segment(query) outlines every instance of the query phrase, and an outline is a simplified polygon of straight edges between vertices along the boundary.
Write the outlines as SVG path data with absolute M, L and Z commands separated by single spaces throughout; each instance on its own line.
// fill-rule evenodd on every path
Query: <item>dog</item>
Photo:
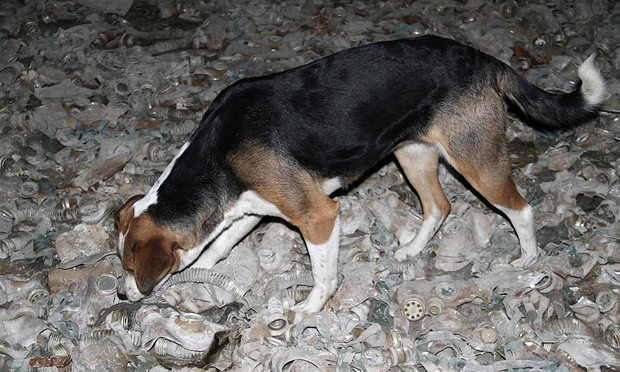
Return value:
M 278 216 L 299 229 L 306 243 L 315 285 L 305 300 L 295 305 L 292 310 L 307 313 L 320 311 L 337 288 L 337 267 L 339 247 L 339 204 L 329 196 L 362 176 L 373 165 L 393 152 L 409 182 L 420 196 L 424 220 L 413 241 L 395 251 L 395 258 L 402 261 L 421 252 L 450 212 L 450 205 L 437 179 L 440 158 L 452 166 L 475 190 L 509 219 L 519 239 L 521 257 L 512 263 L 517 266 L 529 265 L 538 257 L 532 208 L 518 192 L 511 174 L 505 134 L 506 103 L 539 125 L 554 128 L 571 128 L 595 116 L 608 94 L 593 55 L 578 68 L 579 81 L 574 92 L 556 95 L 539 89 L 502 62 L 471 47 L 435 35 L 380 42 L 345 50 L 296 68 L 266 76 L 239 80 L 222 91 L 205 113 L 200 124 L 146 195 L 132 196 L 118 212 L 119 252 L 125 272 L 122 286 L 127 298 L 136 302 L 161 286 L 172 274 L 190 266 L 210 268 L 227 256 L 233 246 L 258 224 L 262 216 Z

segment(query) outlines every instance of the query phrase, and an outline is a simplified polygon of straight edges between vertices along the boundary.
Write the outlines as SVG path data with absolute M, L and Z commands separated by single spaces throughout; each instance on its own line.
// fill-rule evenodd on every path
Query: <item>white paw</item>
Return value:
M 322 310 L 323 304 L 321 303 L 313 303 L 307 299 L 291 307 L 290 310 L 295 312 L 298 313 L 308 314 L 318 312 Z
M 394 259 L 399 262 L 406 261 L 409 257 L 407 249 L 403 248 L 402 248 L 398 250 L 397 250 L 394 255 Z
M 521 254 L 523 255 L 519 258 L 511 262 L 511 265 L 515 267 L 524 268 L 528 268 L 532 266 L 537 260 L 540 256 L 541 255 L 537 254 L 532 256 Z
M 321 311 L 327 301 L 335 291 L 335 290 L 328 291 L 324 290 L 319 287 L 315 286 L 311 291 L 305 300 L 291 307 L 291 310 L 300 313 L 307 313 L 305 314 L 315 313 Z

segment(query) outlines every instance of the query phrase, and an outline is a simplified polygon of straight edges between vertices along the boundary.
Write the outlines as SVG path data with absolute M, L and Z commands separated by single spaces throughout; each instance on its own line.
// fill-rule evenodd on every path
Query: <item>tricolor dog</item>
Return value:
M 590 56 L 578 69 L 580 81 L 575 92 L 553 95 L 532 85 L 507 65 L 475 49 L 444 38 L 429 36 L 417 38 L 380 42 L 342 51 L 300 67 L 267 76 L 240 80 L 222 91 L 205 113 L 199 126 L 146 195 L 132 197 L 119 212 L 119 252 L 125 271 L 124 289 L 129 300 L 137 301 L 160 287 L 172 274 L 192 265 L 209 268 L 228 255 L 233 246 L 258 224 L 262 216 L 279 216 L 298 228 L 304 238 L 311 261 L 315 284 L 306 300 L 294 306 L 296 311 L 318 312 L 336 290 L 339 243 L 339 204 L 329 195 L 360 177 L 373 165 L 392 152 L 421 199 L 424 221 L 415 238 L 394 254 L 399 261 L 419 254 L 450 212 L 450 205 L 437 179 L 440 158 L 447 162 L 512 223 L 520 242 L 521 256 L 512 264 L 524 266 L 536 260 L 538 254 L 532 209 L 516 189 L 511 173 L 505 136 L 506 103 L 535 122 L 551 128 L 569 128 L 592 118 L 607 96 L 604 81 Z

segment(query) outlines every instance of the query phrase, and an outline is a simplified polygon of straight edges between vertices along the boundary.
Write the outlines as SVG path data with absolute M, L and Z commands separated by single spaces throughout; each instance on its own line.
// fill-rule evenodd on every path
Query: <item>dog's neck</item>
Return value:
M 185 238 L 192 241 L 204 241 L 222 221 L 226 211 L 241 193 L 242 189 L 224 159 L 213 158 L 206 150 L 203 144 L 189 143 L 174 160 L 170 170 L 164 172 L 165 177 L 159 185 L 148 193 L 154 193 L 155 202 L 148 206 L 147 210 L 156 223 L 167 226 L 173 231 L 182 231 L 193 236 Z

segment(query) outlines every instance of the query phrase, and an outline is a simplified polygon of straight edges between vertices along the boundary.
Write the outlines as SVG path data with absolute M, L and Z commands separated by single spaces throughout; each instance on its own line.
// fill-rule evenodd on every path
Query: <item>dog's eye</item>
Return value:
M 119 255 L 121 258 L 122 268 L 129 272 L 133 274 L 134 268 L 134 251 L 136 247 L 135 243 L 133 244 L 125 242 L 123 247 L 119 246 Z
M 127 272 L 132 273 L 134 272 L 133 267 L 129 267 L 123 259 L 122 264 L 122 266 Z

